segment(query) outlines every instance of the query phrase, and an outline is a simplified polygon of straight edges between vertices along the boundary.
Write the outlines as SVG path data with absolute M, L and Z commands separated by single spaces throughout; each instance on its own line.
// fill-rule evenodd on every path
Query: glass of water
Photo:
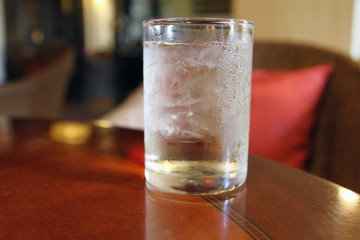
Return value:
M 245 20 L 210 18 L 172 18 L 143 21 L 144 37 L 144 123 L 145 145 L 145 176 L 149 187 L 156 190 L 173 193 L 201 195 L 223 193 L 233 190 L 245 182 L 247 173 L 252 62 L 253 40 L 253 24 Z

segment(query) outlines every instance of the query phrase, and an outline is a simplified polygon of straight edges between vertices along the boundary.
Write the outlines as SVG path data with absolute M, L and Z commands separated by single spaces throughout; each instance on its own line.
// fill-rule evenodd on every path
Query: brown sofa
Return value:
M 323 63 L 331 63 L 334 67 L 333 71 L 319 105 L 318 117 L 312 131 L 311 142 L 311 153 L 308 160 L 308 171 L 314 174 L 330 180 L 360 193 L 360 68 L 359 64 L 346 57 L 328 50 L 310 46 L 292 43 L 266 42 L 256 42 L 254 46 L 254 55 L 253 64 L 254 68 L 279 69 L 292 69 L 310 66 Z

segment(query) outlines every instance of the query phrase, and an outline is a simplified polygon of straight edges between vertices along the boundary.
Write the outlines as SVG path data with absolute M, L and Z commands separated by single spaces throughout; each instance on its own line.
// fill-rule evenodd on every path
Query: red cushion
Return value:
M 252 86 L 251 109 L 251 114 L 249 152 L 253 154 L 277 161 L 296 168 L 303 169 L 305 161 L 309 153 L 310 144 L 309 137 L 310 131 L 316 116 L 316 108 L 332 68 L 330 65 L 325 64 L 297 70 L 271 71 L 257 69 L 253 71 Z

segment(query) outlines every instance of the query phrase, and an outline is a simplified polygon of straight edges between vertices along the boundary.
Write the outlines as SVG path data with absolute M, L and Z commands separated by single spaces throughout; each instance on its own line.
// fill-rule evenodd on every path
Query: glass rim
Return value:
M 143 20 L 143 26 L 145 27 L 149 25 L 239 25 L 251 28 L 253 28 L 254 24 L 253 22 L 244 19 L 226 18 L 215 18 L 195 17 L 177 17 L 173 18 L 167 18 L 153 19 Z

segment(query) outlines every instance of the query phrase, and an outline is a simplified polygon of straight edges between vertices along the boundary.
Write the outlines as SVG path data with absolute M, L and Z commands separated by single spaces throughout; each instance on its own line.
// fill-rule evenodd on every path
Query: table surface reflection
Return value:
M 249 156 L 249 174 L 245 185 L 230 195 L 210 196 L 189 196 L 175 195 L 153 192 L 147 189 L 144 177 L 143 157 L 144 155 L 143 132 L 112 127 L 108 122 L 100 121 L 93 123 L 86 122 L 15 119 L 0 116 L 0 239 L 188 239 L 357 239 L 360 235 L 360 195 L 333 183 L 306 173 L 254 156 Z

